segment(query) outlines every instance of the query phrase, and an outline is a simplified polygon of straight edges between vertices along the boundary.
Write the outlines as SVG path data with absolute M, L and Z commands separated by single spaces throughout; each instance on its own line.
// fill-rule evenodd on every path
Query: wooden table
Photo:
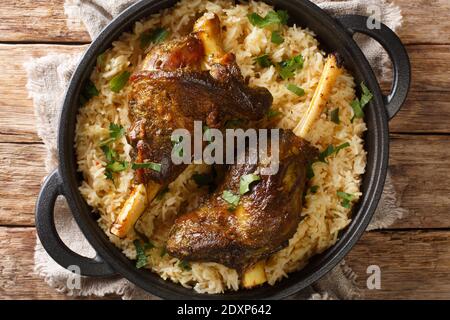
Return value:
M 345 259 L 359 277 L 358 284 L 368 298 L 406 299 L 413 298 L 450 299 L 450 74 L 450 0 L 396 0 L 402 9 L 405 23 L 399 33 L 406 46 L 412 60 L 413 74 L 412 90 L 403 109 L 390 124 L 391 136 L 391 155 L 390 164 L 394 185 L 398 189 L 402 206 L 409 210 L 409 215 L 386 230 L 367 232 Z M 0 298 L 19 299 L 71 299 L 47 286 L 44 281 L 33 274 L 33 253 L 35 241 L 34 214 L 34 204 L 45 172 L 44 165 L 44 147 L 35 130 L 32 101 L 27 96 L 25 71 L 21 65 L 32 57 L 44 56 L 50 53 L 73 53 L 82 51 L 90 40 L 82 25 L 72 25 L 69 29 L 63 10 L 63 0 L 3 0 L 0 7 L 0 218 Z M 366 290 L 366 270 L 369 265 L 378 265 L 381 269 L 381 290 Z

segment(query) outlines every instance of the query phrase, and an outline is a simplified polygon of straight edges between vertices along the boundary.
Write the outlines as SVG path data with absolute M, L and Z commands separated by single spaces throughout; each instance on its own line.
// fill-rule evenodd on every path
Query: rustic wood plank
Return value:
M 366 233 L 349 254 L 346 258 L 347 263 L 356 273 L 359 277 L 357 283 L 360 288 L 364 289 L 367 277 L 366 270 L 369 265 L 378 265 L 381 269 L 381 290 L 364 290 L 364 297 L 371 299 L 406 299 L 410 298 L 425 299 L 450 299 L 450 284 L 448 280 L 450 276 L 450 231 L 419 231 L 415 232 L 372 232 Z M 0 227 L 0 278 L 0 298 L 5 299 L 71 299 L 65 295 L 58 293 L 37 276 L 33 274 L 34 263 L 33 258 L 35 239 L 35 228 L 10 228 Z
M 10 228 L 0 227 L 0 255 L 2 258 L 0 261 L 0 299 L 67 299 L 71 300 L 75 298 L 58 292 L 46 284 L 43 279 L 37 276 L 34 272 L 34 249 L 36 238 L 34 228 Z M 83 298 L 75 297 L 78 299 L 93 299 L 89 297 Z M 115 298 L 112 295 L 108 298 Z
M 409 209 L 409 215 L 405 218 L 396 222 L 392 228 L 450 228 L 450 217 L 448 213 L 450 209 L 450 181 L 444 177 L 450 177 L 450 136 L 434 136 L 392 135 L 391 140 L 391 155 L 390 166 L 393 182 L 398 191 L 402 207 Z M 45 151 L 44 146 L 40 144 L 24 144 L 0 143 L 0 182 L 0 197 L 2 201 L 0 208 L 0 225 L 34 225 L 34 205 L 42 180 L 45 175 L 44 163 Z
M 366 233 L 345 259 L 348 264 L 358 276 L 357 284 L 367 299 L 450 299 L 450 231 L 424 231 L 394 232 L 387 231 Z M 366 285 L 367 277 L 366 270 L 369 265 L 378 265 L 381 270 L 381 290 L 368 290 Z
M 40 140 L 36 133 L 34 112 L 31 99 L 28 96 L 26 88 L 27 79 L 25 70 L 23 64 L 27 62 L 32 58 L 45 56 L 51 53 L 57 54 L 62 53 L 75 54 L 84 51 L 84 46 L 42 45 L 0 45 L 0 67 L 2 71 L 0 75 L 0 107 L 0 142 L 39 142 Z
M 391 144 L 390 168 L 394 185 L 399 193 L 402 206 L 409 210 L 409 214 L 405 219 L 397 221 L 391 228 L 430 228 L 441 227 L 448 228 L 450 224 L 450 219 L 447 218 L 450 210 L 450 183 L 448 179 L 450 175 L 450 160 L 447 152 L 450 141 L 450 136 L 417 136 L 391 135 Z
M 0 145 L 0 182 L 0 197 L 1 201 L 0 208 L 0 225 L 34 225 L 34 205 L 43 179 L 46 174 L 44 163 L 45 153 L 43 144 L 16 144 L 6 143 Z
M 3 0 L 0 9 L 0 21 L 3 21 L 0 25 L 0 42 L 48 42 L 90 42 L 90 38 L 83 25 L 74 21 L 69 21 L 64 13 L 64 0 L 54 0 L 50 2 L 45 0 Z M 68 25 L 70 22 L 70 29 Z
M 416 44 L 420 43 L 435 44 L 450 44 L 450 34 L 448 31 L 450 28 L 450 21 L 448 18 L 450 15 L 450 2 L 447 0 L 417 0 L 413 1 L 407 0 L 389 0 L 401 8 L 404 22 L 398 33 L 403 42 L 407 44 Z
M 0 9 L 0 18 L 2 22 L 0 26 L 0 41 L 29 42 L 89 42 L 90 38 L 82 25 L 75 21 L 69 21 L 64 12 L 64 0 L 53 0 L 50 6 L 48 1 L 42 0 L 4 0 Z M 446 0 L 422 0 L 418 1 L 400 0 L 390 0 L 401 7 L 404 20 L 404 24 L 399 31 L 399 35 L 406 44 L 430 43 L 439 44 L 450 44 L 450 20 L 446 17 L 450 16 L 450 3 Z

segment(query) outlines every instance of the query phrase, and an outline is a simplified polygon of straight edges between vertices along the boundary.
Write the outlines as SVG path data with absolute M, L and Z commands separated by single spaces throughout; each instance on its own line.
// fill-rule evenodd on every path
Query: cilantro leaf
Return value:
M 89 79 L 86 83 L 80 94 L 79 101 L 80 99 L 80 104 L 83 105 L 92 98 L 99 95 L 99 92 L 94 83 Z
M 116 157 L 117 157 L 117 153 L 113 149 L 106 145 L 102 145 L 101 148 L 105 155 L 107 162 L 109 163 L 113 162 Z
M 111 91 L 118 93 L 124 88 L 128 81 L 131 75 L 131 73 L 127 71 L 125 71 L 115 76 L 111 79 L 109 84 L 110 86 Z
M 330 117 L 331 121 L 335 123 L 336 124 L 340 124 L 339 113 L 339 108 L 337 108 L 333 110 L 330 113 Z
M 273 31 L 271 35 L 271 42 L 280 45 L 278 44 L 282 44 L 284 42 L 284 38 L 281 35 L 279 31 Z
M 304 60 L 302 54 L 295 56 L 288 60 L 280 62 L 279 65 L 279 74 L 283 80 L 289 79 L 295 75 L 295 71 L 303 68 Z
M 110 137 L 114 139 L 116 139 L 120 138 L 124 135 L 125 131 L 125 129 L 120 125 L 114 123 L 110 123 L 109 129 Z
M 293 84 L 290 84 L 286 85 L 286 87 L 288 90 L 301 97 L 301 96 L 305 95 L 305 93 L 304 89 Z
M 282 25 L 287 24 L 288 19 L 289 17 L 287 11 L 281 10 L 277 10 L 279 11 L 271 11 L 267 13 L 265 17 L 263 17 L 256 13 L 252 13 L 247 16 L 249 20 L 250 23 L 255 26 L 260 28 L 264 28 L 271 25 L 277 25 L 275 24 Z
M 269 109 L 266 115 L 266 116 L 268 119 L 272 119 L 277 117 L 283 114 L 281 113 L 283 112 L 277 111 L 279 110 Z
M 241 195 L 243 195 L 248 192 L 250 191 L 250 185 L 254 182 L 262 180 L 260 179 L 262 178 L 258 175 L 254 174 L 249 174 L 241 176 L 240 181 L 240 187 L 239 191 Z
M 161 172 L 161 164 L 157 163 L 150 162 L 147 162 L 143 163 L 134 163 L 132 164 L 132 168 L 133 170 L 142 169 L 150 169 L 157 172 Z
M 167 29 L 163 28 L 157 28 L 157 29 L 141 34 L 140 39 L 140 45 L 141 49 L 145 49 L 150 43 L 154 43 L 157 44 L 162 42 L 169 36 L 169 32 Z
M 363 108 L 372 100 L 373 96 L 373 95 L 363 82 L 360 85 L 362 91 L 362 95 L 360 101 L 361 108 Z
M 125 161 L 119 162 L 121 161 L 113 161 L 115 162 L 108 163 L 106 167 L 106 169 L 112 172 L 120 172 L 126 170 L 128 167 L 128 163 Z
M 233 210 L 238 206 L 240 199 L 240 195 L 237 195 L 232 192 L 229 190 L 224 190 L 222 195 L 222 199 L 232 206 L 229 208 Z
M 272 62 L 270 59 L 269 55 L 265 54 L 260 56 L 254 59 L 257 64 L 261 67 L 263 68 L 267 68 L 274 64 Z
M 350 208 L 350 203 L 353 199 L 355 197 L 351 194 L 340 191 L 338 191 L 337 194 L 337 196 L 341 198 L 343 201 L 342 200 L 341 205 L 345 208 Z
M 321 162 L 327 163 L 326 158 L 334 154 L 336 154 L 341 150 L 350 146 L 351 145 L 347 142 L 345 143 L 340 145 L 336 147 L 332 146 L 334 145 L 329 145 L 324 151 L 319 154 L 318 159 Z
M 154 245 L 150 242 L 149 242 L 142 244 L 140 240 L 137 239 L 133 241 L 133 242 L 136 252 L 136 266 L 137 268 L 141 268 L 146 266 L 148 262 L 147 259 L 146 250 L 148 250 L 154 247 Z

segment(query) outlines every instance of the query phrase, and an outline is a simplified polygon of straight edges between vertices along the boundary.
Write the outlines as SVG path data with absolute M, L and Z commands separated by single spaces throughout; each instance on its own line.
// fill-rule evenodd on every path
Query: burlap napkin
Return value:
M 81 55 L 58 54 L 32 60 L 25 64 L 28 75 L 27 89 L 34 102 L 38 135 L 43 139 L 47 149 L 46 168 L 49 173 L 57 167 L 56 143 L 59 114 L 65 89 Z M 117 277 L 98 279 L 81 277 L 81 287 L 73 289 L 68 284 L 74 275 L 55 263 L 46 253 L 37 239 L 35 251 L 35 271 L 51 286 L 61 292 L 78 296 L 116 294 L 125 299 L 155 299 L 123 278 Z M 65 7 L 69 27 L 73 24 L 82 22 L 93 39 L 107 23 L 136 0 L 66 0 Z M 314 285 L 290 298 L 295 299 L 347 299 L 361 297 L 354 282 L 356 277 L 349 267 L 342 263 Z M 382 21 L 395 31 L 402 23 L 400 8 L 383 0 L 353 0 L 343 1 L 315 0 L 318 5 L 333 15 L 352 14 L 370 15 L 374 7 L 380 10 Z M 94 256 L 94 250 L 84 238 L 73 219 L 63 198 L 57 200 L 55 212 L 57 228 L 64 242 L 74 251 L 89 257 Z M 406 213 L 399 205 L 395 191 L 388 175 L 384 192 L 378 208 L 368 230 L 387 227 Z M 358 42 L 370 61 L 372 66 L 380 76 L 384 76 L 383 65 L 387 58 L 380 46 L 362 37 Z

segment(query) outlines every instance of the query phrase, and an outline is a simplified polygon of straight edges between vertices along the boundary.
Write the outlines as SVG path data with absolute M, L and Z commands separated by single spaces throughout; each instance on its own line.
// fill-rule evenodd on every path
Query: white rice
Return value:
M 119 93 L 112 92 L 109 87 L 109 79 L 126 70 L 132 72 L 145 54 L 140 48 L 139 36 L 142 32 L 159 27 L 167 28 L 171 31 L 170 39 L 189 33 L 192 20 L 202 12 L 208 11 L 216 13 L 225 27 L 224 38 L 225 49 L 234 53 L 244 77 L 248 77 L 251 85 L 269 88 L 274 98 L 273 108 L 283 111 L 284 116 L 278 126 L 293 129 L 306 110 L 317 86 L 325 61 L 325 53 L 318 49 L 318 43 L 311 30 L 284 26 L 281 33 L 286 40 L 280 46 L 270 42 L 271 31 L 252 26 L 247 19 L 248 13 L 256 12 L 263 16 L 274 8 L 261 2 L 251 2 L 246 5 L 233 5 L 230 1 L 183 0 L 174 7 L 135 24 L 133 32 L 123 34 L 105 54 L 105 64 L 101 72 L 96 68 L 90 77 L 100 92 L 99 96 L 93 98 L 81 108 L 78 115 L 75 144 L 77 153 L 78 167 L 84 178 L 79 190 L 90 206 L 100 214 L 99 224 L 114 244 L 120 248 L 127 257 L 134 260 L 137 255 L 132 241 L 138 237 L 133 231 L 123 240 L 110 234 L 109 229 L 128 195 L 133 178 L 133 171 L 129 169 L 117 174 L 113 181 L 106 179 L 105 172 L 106 159 L 98 143 L 109 137 L 109 124 L 113 122 L 128 128 L 131 124 L 128 117 L 127 96 L 130 87 L 126 87 Z M 268 283 L 272 285 L 293 271 L 302 268 L 311 256 L 323 252 L 337 241 L 339 232 L 350 223 L 351 210 L 343 207 L 336 191 L 343 191 L 354 195 L 353 204 L 361 195 L 360 190 L 361 176 L 365 171 L 366 157 L 361 136 L 367 127 L 361 118 L 351 122 L 353 112 L 350 103 L 355 97 L 354 81 L 351 75 L 346 73 L 339 77 L 328 105 L 329 111 L 338 107 L 341 123 L 336 126 L 324 112 L 307 139 L 321 151 L 331 144 L 336 146 L 349 141 L 350 146 L 329 159 L 328 163 L 317 163 L 313 166 L 315 175 L 309 184 L 318 186 L 317 194 L 308 193 L 302 213 L 304 217 L 288 246 L 267 259 L 266 272 Z M 161 199 L 154 201 L 137 224 L 137 229 L 148 236 L 156 247 L 147 251 L 149 268 L 160 276 L 202 293 L 220 293 L 226 290 L 238 290 L 240 280 L 236 271 L 215 263 L 192 263 L 192 270 L 184 270 L 178 264 L 179 260 L 166 255 L 160 257 L 169 229 L 181 206 L 195 208 L 200 198 L 207 190 L 199 188 L 191 178 L 193 173 L 209 171 L 208 167 L 202 165 L 191 166 L 175 181 L 169 186 L 169 190 Z M 305 60 L 303 69 L 296 72 L 295 77 L 287 81 L 280 80 L 274 67 L 262 69 L 254 64 L 254 57 L 267 53 L 275 63 L 300 53 Z M 112 145 L 124 160 L 131 161 L 130 154 L 131 147 L 123 136 Z M 286 83 L 294 83 L 304 89 L 306 94 L 300 98 L 286 89 Z

